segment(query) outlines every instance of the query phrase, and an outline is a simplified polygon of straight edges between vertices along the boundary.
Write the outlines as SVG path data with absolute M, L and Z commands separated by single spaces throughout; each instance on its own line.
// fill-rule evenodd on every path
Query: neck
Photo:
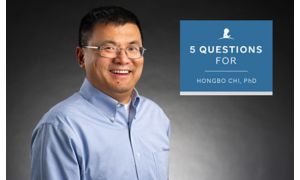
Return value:
M 104 92 L 105 93 L 119 102 L 119 103 L 124 104 L 128 104 L 130 102 L 131 98 L 131 93 L 125 93 L 127 94 L 123 93 L 117 93 L 111 94 Z
M 130 102 L 131 99 L 132 91 L 126 92 L 113 92 L 108 90 L 102 89 L 101 89 L 97 87 L 97 89 L 109 96 L 116 100 L 117 101 L 122 104 L 126 104 Z
M 132 93 L 133 91 L 133 89 L 126 91 L 123 92 L 111 90 L 106 88 L 104 88 L 100 86 L 99 86 L 91 81 L 90 81 L 93 85 L 95 87 L 102 92 L 107 95 L 111 97 L 117 101 L 122 104 L 128 104 L 130 102 Z
M 132 93 L 132 90 L 127 92 L 128 91 L 124 92 L 116 92 L 109 90 L 101 88 L 96 87 L 98 88 L 97 89 L 109 96 L 116 100 L 117 101 L 122 104 L 126 104 L 130 102 Z

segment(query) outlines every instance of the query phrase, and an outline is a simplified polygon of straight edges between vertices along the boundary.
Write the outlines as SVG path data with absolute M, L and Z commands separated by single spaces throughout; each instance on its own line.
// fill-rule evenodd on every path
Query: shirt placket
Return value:
M 132 149 L 133 155 L 135 162 L 135 166 L 138 179 L 140 180 L 144 179 L 142 175 L 142 162 L 141 160 L 142 156 L 142 152 L 141 152 L 139 147 L 139 143 L 137 142 L 135 137 L 138 137 L 137 131 L 135 131 L 136 111 L 136 107 L 131 106 L 129 116 L 128 122 L 129 126 L 129 135 Z
M 139 180 L 139 175 L 138 171 L 140 163 L 139 158 L 140 160 L 141 154 L 138 150 L 136 143 L 134 139 L 135 134 L 134 133 L 132 126 L 132 122 L 134 118 L 135 111 L 131 108 L 130 109 L 130 113 L 128 116 L 126 111 L 124 105 L 120 104 L 117 104 L 116 107 L 116 113 L 115 120 L 119 121 L 119 123 L 121 123 L 127 126 L 128 130 L 128 136 L 130 144 L 131 150 L 132 150 L 132 154 L 134 161 L 135 167 L 135 171 L 137 179 Z

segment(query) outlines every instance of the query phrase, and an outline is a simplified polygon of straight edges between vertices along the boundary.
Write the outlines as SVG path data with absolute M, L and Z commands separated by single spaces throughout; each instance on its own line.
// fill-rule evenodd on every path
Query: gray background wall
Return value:
M 149 1 L 141 0 L 137 1 L 119 0 L 91 1 L 26 0 L 7 1 L 7 179 L 13 180 L 30 179 L 30 141 L 31 131 L 44 113 L 55 104 L 78 90 L 85 76 L 76 63 L 74 51 L 77 44 L 77 35 L 79 22 L 82 16 L 89 10 L 100 5 L 121 5 L 135 12 L 141 20 L 144 31 L 146 52 L 144 74 L 138 85 L 138 89 L 141 93 L 157 102 L 165 110 L 172 122 L 172 139 L 170 173 L 170 180 L 288 180 L 293 179 L 293 32 L 293 1 L 288 0 L 282 1 L 254 0 L 250 1 L 226 0 L 207 0 Z M 270 97 L 220 96 L 203 96 L 183 97 L 179 96 L 179 19 L 272 19 L 274 26 L 274 95 Z

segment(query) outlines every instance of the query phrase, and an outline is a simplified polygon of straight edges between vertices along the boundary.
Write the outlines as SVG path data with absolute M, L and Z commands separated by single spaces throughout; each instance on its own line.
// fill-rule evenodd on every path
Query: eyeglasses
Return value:
M 116 58 L 123 48 L 120 48 L 116 46 L 110 45 L 105 45 L 101 46 L 82 46 L 82 48 L 94 49 L 99 51 L 101 57 L 110 58 Z M 137 59 L 143 57 L 144 53 L 146 49 L 144 47 L 140 47 L 136 45 L 131 45 L 124 49 L 125 51 L 126 56 L 130 59 Z

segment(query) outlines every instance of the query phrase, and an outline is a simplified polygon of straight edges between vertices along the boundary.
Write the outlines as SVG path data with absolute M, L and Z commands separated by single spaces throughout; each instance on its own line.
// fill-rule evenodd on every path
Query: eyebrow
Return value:
M 95 43 L 100 46 L 107 44 L 112 44 L 117 46 L 119 44 L 116 42 L 111 40 L 107 40 L 99 43 Z M 141 43 L 140 42 L 135 40 L 136 41 L 132 41 L 127 44 L 133 45 L 131 44 L 137 44 L 141 46 Z
M 132 41 L 128 44 L 137 44 L 141 46 L 141 43 L 137 41 Z

